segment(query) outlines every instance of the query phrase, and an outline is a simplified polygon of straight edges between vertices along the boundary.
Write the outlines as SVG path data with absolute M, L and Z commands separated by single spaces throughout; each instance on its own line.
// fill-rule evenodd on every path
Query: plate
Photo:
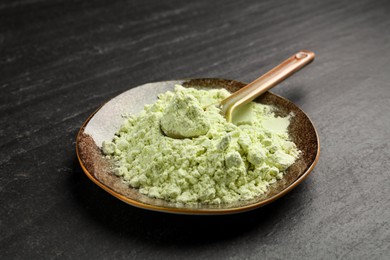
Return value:
M 214 88 L 225 88 L 233 93 L 247 84 L 232 80 L 209 78 L 205 79 L 191 79 L 164 81 L 145 84 L 131 89 L 113 98 L 96 110 L 83 124 L 78 134 L 76 142 L 76 151 L 81 167 L 89 179 L 113 196 L 131 205 L 145 209 L 164 212 L 182 214 L 227 214 L 243 212 L 263 206 L 281 197 L 290 191 L 305 179 L 314 168 L 318 160 L 320 152 L 320 146 L 317 131 L 308 116 L 292 102 L 271 92 L 267 92 L 253 101 L 265 104 L 276 106 L 276 115 L 283 116 L 294 113 L 288 129 L 291 139 L 302 153 L 296 162 L 288 168 L 283 178 L 270 185 L 268 191 L 264 194 L 251 200 L 239 201 L 234 203 L 217 205 L 203 204 L 192 205 L 174 203 L 159 199 L 149 197 L 140 193 L 137 189 L 130 187 L 113 174 L 111 168 L 112 162 L 104 158 L 100 149 L 103 141 L 111 140 L 123 121 L 122 114 L 138 114 L 143 108 L 145 104 L 153 104 L 157 99 L 157 95 L 173 89 L 175 84 L 180 84 L 184 86 L 203 89 Z

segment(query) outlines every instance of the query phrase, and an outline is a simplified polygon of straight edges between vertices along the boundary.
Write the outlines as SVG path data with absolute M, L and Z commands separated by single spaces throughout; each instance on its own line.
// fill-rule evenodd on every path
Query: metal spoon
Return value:
M 229 123 L 232 121 L 233 113 L 237 108 L 253 100 L 281 82 L 299 70 L 313 61 L 315 56 L 313 52 L 305 50 L 302 50 L 289 58 L 263 75 L 223 100 L 218 104 L 221 108 L 221 112 Z M 188 137 L 197 137 L 195 136 L 184 136 L 176 131 L 176 128 L 168 129 L 162 126 L 161 128 L 166 135 L 172 138 L 180 139 Z M 181 123 L 179 119 L 176 123 L 178 125 Z

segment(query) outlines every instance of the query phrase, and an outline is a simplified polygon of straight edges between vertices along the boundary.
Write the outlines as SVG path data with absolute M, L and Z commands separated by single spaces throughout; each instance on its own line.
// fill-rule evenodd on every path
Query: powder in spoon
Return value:
M 103 142 L 102 149 L 104 154 L 115 161 L 115 174 L 131 187 L 138 188 L 140 192 L 151 197 L 182 203 L 198 203 L 217 204 L 248 200 L 265 193 L 269 185 L 282 177 L 288 167 L 292 165 L 301 153 L 289 138 L 287 129 L 291 116 L 276 117 L 272 106 L 251 102 L 244 107 L 239 114 L 234 115 L 234 123 L 228 123 L 221 114 L 218 107 L 208 105 L 217 103 L 230 95 L 226 89 L 199 90 L 176 85 L 174 92 L 169 91 L 159 95 L 158 101 L 151 105 L 146 105 L 139 115 L 126 116 L 122 125 L 112 140 Z M 176 139 L 166 136 L 161 130 L 160 126 L 192 138 Z

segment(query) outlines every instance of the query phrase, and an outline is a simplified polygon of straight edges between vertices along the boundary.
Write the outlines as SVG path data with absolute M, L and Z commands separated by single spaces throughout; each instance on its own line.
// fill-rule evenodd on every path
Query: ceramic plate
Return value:
M 283 178 L 270 186 L 267 193 L 254 199 L 229 204 L 215 205 L 200 204 L 196 205 L 180 205 L 160 199 L 151 198 L 138 192 L 138 190 L 130 187 L 113 174 L 110 166 L 111 162 L 103 157 L 100 149 L 103 140 L 111 140 L 123 121 L 122 114 L 136 114 L 142 110 L 144 105 L 154 103 L 157 99 L 157 95 L 173 89 L 175 84 L 180 84 L 186 87 L 203 88 L 225 88 L 233 93 L 247 84 L 231 80 L 219 79 L 190 79 L 186 80 L 178 80 L 150 83 L 131 89 L 117 96 L 106 103 L 96 111 L 85 121 L 78 134 L 76 148 L 78 158 L 85 174 L 97 185 L 115 197 L 133 206 L 151 210 L 183 214 L 226 214 L 242 212 L 263 206 L 281 197 L 290 191 L 306 178 L 314 168 L 319 158 L 320 147 L 317 132 L 311 121 L 303 111 L 290 101 L 268 91 L 254 101 L 257 102 L 276 106 L 276 115 L 285 116 L 292 112 L 294 113 L 288 131 L 292 140 L 302 152 L 301 156 L 287 171 Z

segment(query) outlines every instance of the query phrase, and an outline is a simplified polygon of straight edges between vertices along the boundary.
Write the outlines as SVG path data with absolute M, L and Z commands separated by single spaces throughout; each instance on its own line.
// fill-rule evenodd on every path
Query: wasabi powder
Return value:
M 234 122 L 229 124 L 220 113 L 218 106 L 209 105 L 217 103 L 230 95 L 226 89 L 199 90 L 176 85 L 173 93 L 169 91 L 158 96 L 158 101 L 151 105 L 146 105 L 139 115 L 126 116 L 122 125 L 112 140 L 103 142 L 102 149 L 106 157 L 114 160 L 115 164 L 114 168 L 115 174 L 131 187 L 136 188 L 142 193 L 152 197 L 180 203 L 198 203 L 219 204 L 251 199 L 266 192 L 269 185 L 282 177 L 288 167 L 292 165 L 299 156 L 300 152 L 294 143 L 290 141 L 287 129 L 291 115 L 286 117 L 276 117 L 271 106 L 251 102 L 245 106 L 239 114 L 234 116 Z M 161 129 L 173 131 L 187 138 L 175 139 L 164 135 Z

